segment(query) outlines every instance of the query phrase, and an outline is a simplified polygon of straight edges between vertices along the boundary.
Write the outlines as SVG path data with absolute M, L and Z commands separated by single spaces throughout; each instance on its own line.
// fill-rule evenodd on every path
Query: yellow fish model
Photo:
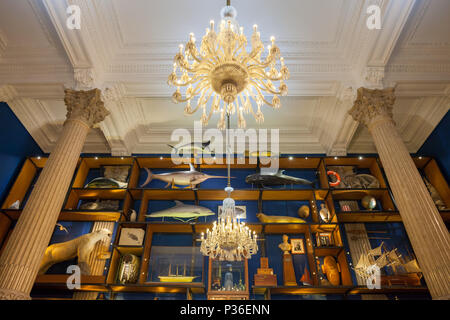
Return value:
M 259 220 L 264 223 L 306 223 L 306 221 L 300 218 L 288 216 L 268 215 L 266 215 L 262 213 L 255 214 Z

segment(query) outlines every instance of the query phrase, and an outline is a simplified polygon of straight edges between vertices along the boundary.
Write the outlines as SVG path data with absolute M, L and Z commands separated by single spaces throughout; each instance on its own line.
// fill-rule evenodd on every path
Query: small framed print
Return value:
M 239 219 L 246 219 L 246 206 L 235 206 L 236 217 Z M 218 206 L 218 216 L 220 216 L 222 212 L 222 206 Z
M 304 254 L 305 252 L 303 239 L 291 239 L 291 250 L 292 254 Z
M 318 233 L 320 232 L 316 233 L 317 247 L 330 246 L 332 245 L 332 234 L 328 232 L 324 233 L 322 232 Z

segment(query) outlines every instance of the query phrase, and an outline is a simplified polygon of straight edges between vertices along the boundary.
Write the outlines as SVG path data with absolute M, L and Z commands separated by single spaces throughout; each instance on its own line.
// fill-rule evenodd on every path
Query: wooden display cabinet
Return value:
M 146 221 L 145 216 L 150 201 L 156 200 L 207 201 L 218 201 L 226 198 L 226 193 L 221 189 L 198 188 L 197 190 L 181 189 L 160 189 L 140 188 L 139 179 L 144 173 L 143 168 L 172 170 L 189 168 L 186 164 L 174 165 L 169 157 L 81 157 L 79 162 L 58 221 L 113 221 L 119 225 L 107 277 L 103 276 L 94 279 L 83 277 L 81 291 L 114 292 L 179 292 L 186 293 L 187 299 L 192 298 L 192 293 L 205 294 L 204 283 L 180 284 L 150 283 L 146 282 L 152 245 L 152 234 L 157 233 L 191 233 L 195 236 L 211 227 L 211 223 L 202 220 L 192 223 Z M 249 187 L 237 188 L 233 193 L 233 198 L 237 201 L 257 201 L 259 206 L 265 201 L 302 201 L 309 205 L 311 217 L 309 223 L 262 223 L 258 221 L 247 222 L 249 228 L 256 231 L 261 239 L 270 234 L 304 234 L 305 248 L 312 280 L 312 286 L 260 288 L 252 288 L 255 291 L 267 290 L 274 294 L 359 294 L 365 290 L 352 283 L 349 267 L 339 228 L 341 223 L 364 222 L 382 222 L 401 221 L 382 169 L 381 162 L 375 157 L 365 157 L 361 159 L 353 157 L 307 157 L 289 158 L 279 158 L 280 169 L 314 170 L 318 175 L 318 183 L 314 189 L 258 189 Z M 0 243 L 3 248 L 11 233 L 14 221 L 18 219 L 36 180 L 48 158 L 26 158 L 21 170 L 1 207 L 0 214 Z M 329 166 L 352 165 L 361 171 L 374 175 L 380 182 L 380 189 L 338 189 L 329 187 L 327 172 Z M 127 189 L 84 189 L 91 169 L 98 169 L 105 165 L 131 165 Z M 450 208 L 450 189 L 435 160 L 428 157 L 415 157 L 413 159 L 418 169 L 436 189 L 446 206 Z M 141 258 L 140 275 L 136 284 L 124 285 L 116 284 L 115 280 L 120 254 L 133 253 Z M 341 287 L 320 287 L 317 270 L 316 257 L 322 257 L 332 255 L 341 266 Z M 243 269 L 241 277 L 244 287 L 242 291 L 227 291 L 211 290 L 214 281 L 210 259 L 209 261 L 207 299 L 249 299 L 248 261 L 243 261 Z M 336 201 L 345 200 L 360 200 L 363 194 L 373 195 L 382 207 L 381 211 L 372 211 L 342 212 L 335 205 Z M 122 207 L 116 212 L 78 210 L 79 200 L 114 199 L 122 201 Z M 126 227 L 146 229 L 146 235 L 142 246 L 119 246 L 118 241 L 121 229 Z M 65 283 L 67 276 L 57 275 L 45 275 L 36 280 L 36 286 L 47 288 L 57 296 L 57 290 L 67 290 Z M 317 246 L 316 233 L 331 233 L 331 246 Z M 319 216 L 320 203 L 325 203 L 332 216 L 330 223 L 323 223 Z M 232 169 L 251 169 L 256 171 L 259 165 L 246 158 L 245 163 L 232 165 Z M 195 164 L 198 170 L 209 169 L 225 169 L 227 164 L 208 164 L 204 162 Z M 131 208 L 136 208 L 138 218 L 136 222 L 128 222 L 124 213 Z M 445 221 L 450 221 L 450 210 L 439 210 Z M 8 209 L 17 199 L 22 203 L 19 209 Z M 412 292 L 423 292 L 426 288 L 411 288 Z M 396 288 L 386 288 L 391 293 L 395 293 Z
M 209 258 L 208 279 L 208 295 L 207 293 L 208 300 L 249 300 L 248 263 L 247 259 L 240 261 L 235 261 L 231 262 L 227 261 L 220 261 Z

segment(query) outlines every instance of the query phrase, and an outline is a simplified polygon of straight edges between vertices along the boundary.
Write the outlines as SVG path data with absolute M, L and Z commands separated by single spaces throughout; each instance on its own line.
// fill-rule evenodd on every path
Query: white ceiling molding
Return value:
M 79 89 L 99 88 L 111 115 L 88 135 L 84 152 L 105 152 L 120 156 L 136 153 L 167 153 L 171 132 L 177 128 L 192 128 L 193 121 L 201 116 L 183 117 L 183 106 L 172 104 L 169 99 L 174 90 L 165 83 L 172 67 L 172 59 L 180 42 L 185 42 L 190 31 L 179 25 L 180 17 L 185 17 L 193 29 L 202 32 L 210 19 L 216 17 L 221 5 L 211 2 L 172 0 L 151 3 L 145 0 L 1 0 L 0 5 L 0 84 L 4 84 L 0 92 L 32 136 L 45 152 L 51 151 L 61 129 L 65 114 L 64 87 L 75 87 Z M 446 0 L 335 0 L 326 6 L 315 1 L 288 0 L 276 13 L 283 21 L 273 18 L 273 3 L 249 0 L 236 5 L 240 21 L 247 32 L 253 23 L 260 23 L 263 41 L 267 42 L 273 30 L 291 74 L 288 97 L 281 97 L 282 108 L 274 112 L 269 108 L 265 109 L 266 121 L 262 128 L 280 128 L 280 152 L 285 153 L 326 153 L 330 155 L 343 155 L 350 152 L 375 152 L 370 134 L 346 113 L 353 103 L 356 90 L 359 86 L 376 87 L 396 86 L 397 100 L 394 112 L 402 136 L 410 150 L 415 153 L 448 109 L 450 88 L 450 37 L 446 20 L 436 21 L 432 18 L 450 10 L 450 3 Z M 382 14 L 382 29 L 370 31 L 366 26 L 367 6 L 379 4 Z M 77 4 L 81 10 L 81 30 L 66 29 L 67 5 Z M 8 10 L 26 16 L 26 21 L 19 25 L 5 14 Z M 252 9 L 258 3 L 258 13 Z

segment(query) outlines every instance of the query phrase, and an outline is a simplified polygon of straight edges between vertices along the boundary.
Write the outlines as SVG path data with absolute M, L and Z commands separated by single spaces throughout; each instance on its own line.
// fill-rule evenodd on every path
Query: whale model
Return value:
M 263 188 L 267 186 L 292 185 L 294 184 L 301 185 L 308 185 L 312 187 L 314 186 L 314 182 L 304 179 L 286 175 L 284 173 L 285 170 L 279 170 L 275 173 L 269 173 L 265 174 L 259 173 L 248 175 L 245 180 L 249 184 L 255 185 L 259 188 Z
M 164 210 L 159 211 L 146 215 L 146 217 L 153 218 L 157 218 L 168 217 L 180 220 L 183 219 L 187 219 L 192 220 L 198 218 L 198 217 L 214 215 L 215 213 L 211 210 L 205 207 L 194 205 L 190 205 L 182 203 L 181 201 L 175 200 L 175 206 Z
M 147 172 L 148 175 L 146 180 L 140 187 L 144 187 L 154 179 L 160 180 L 165 182 L 168 184 L 164 187 L 166 188 L 171 185 L 173 189 L 177 185 L 189 186 L 193 188 L 198 184 L 208 179 L 215 178 L 228 178 L 225 176 L 212 176 L 195 170 L 194 166 L 190 163 L 190 171 L 177 171 L 166 173 L 157 174 L 153 174 L 150 169 L 144 168 Z

